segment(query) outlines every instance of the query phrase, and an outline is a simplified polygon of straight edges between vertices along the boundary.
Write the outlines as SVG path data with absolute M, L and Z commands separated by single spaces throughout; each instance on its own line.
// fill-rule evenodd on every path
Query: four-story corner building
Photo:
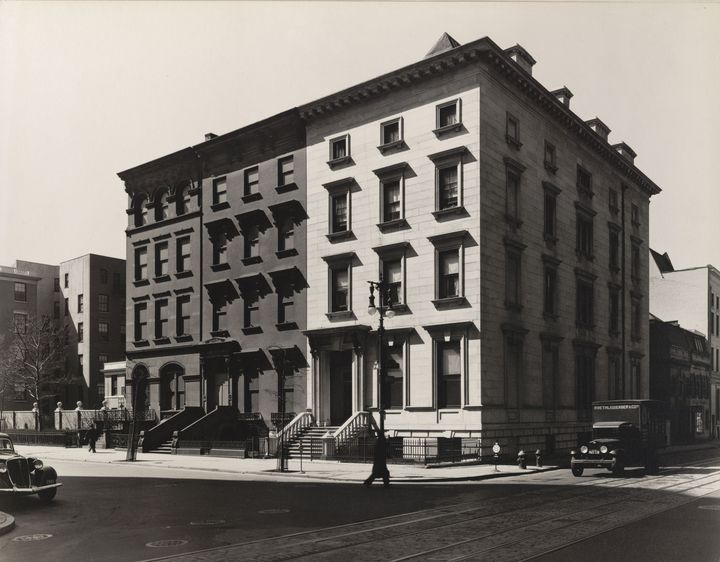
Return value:
M 306 277 L 305 242 L 306 238 L 304 129 L 294 110 L 221 136 L 207 134 L 205 142 L 120 173 L 129 197 L 127 239 L 128 273 L 127 385 L 133 390 L 132 407 L 154 409 L 159 419 L 171 418 L 157 444 L 192 425 L 186 439 L 236 441 L 271 429 L 279 412 L 291 413 L 305 409 L 305 297 Z
M 648 397 L 648 202 L 660 189 L 634 165 L 635 152 L 624 143 L 610 144 L 608 127 L 598 118 L 584 121 L 569 109 L 572 93 L 565 87 L 550 92 L 532 76 L 533 59 L 520 45 L 503 50 L 487 37 L 462 46 L 445 34 L 423 60 L 234 132 L 120 174 L 129 193 L 128 379 L 148 378 L 148 403 L 162 411 L 194 405 L 206 414 L 219 405 L 265 416 L 275 411 L 279 392 L 293 397 L 285 410 L 299 413 L 290 435 L 300 435 L 307 425 L 327 426 L 338 442 L 349 439 L 384 409 L 391 436 L 412 438 L 477 437 L 485 448 L 497 440 L 507 447 L 570 447 L 589 426 L 593 400 Z M 378 364 L 378 319 L 368 313 L 369 281 L 381 280 L 390 287 L 394 316 L 385 318 L 384 378 Z M 163 192 L 175 206 L 187 200 L 186 214 L 163 218 Z M 188 239 L 188 268 L 176 269 L 180 239 Z M 289 366 L 293 388 L 280 389 L 281 365 Z M 185 331 L 171 331 L 181 319 Z

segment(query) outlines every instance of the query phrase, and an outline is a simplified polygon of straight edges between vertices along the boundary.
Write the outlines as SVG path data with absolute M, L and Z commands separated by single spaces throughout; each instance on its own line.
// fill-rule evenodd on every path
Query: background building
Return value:
M 666 402 L 669 408 L 670 438 L 672 444 L 690 443 L 700 439 L 708 439 L 711 435 L 710 412 L 710 377 L 711 367 L 709 344 L 703 334 L 682 328 L 675 322 L 665 322 L 653 317 L 650 321 L 650 366 L 652 375 L 650 381 L 650 398 Z
M 710 412 L 706 422 L 713 431 L 715 436 L 720 436 L 720 271 L 712 265 L 683 269 L 675 269 L 667 253 L 662 254 L 650 249 L 650 312 L 658 317 L 668 321 L 674 321 L 686 329 L 698 332 L 706 336 L 709 343 L 711 390 Z

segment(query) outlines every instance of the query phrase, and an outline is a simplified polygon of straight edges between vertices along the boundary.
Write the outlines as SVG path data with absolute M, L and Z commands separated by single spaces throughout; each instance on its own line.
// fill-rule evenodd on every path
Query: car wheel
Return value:
M 571 466 L 571 471 L 574 477 L 581 477 L 584 471 L 584 467 L 575 465 L 577 466 Z
M 624 467 L 623 464 L 618 461 L 612 469 L 612 473 L 615 475 L 620 476 L 618 475 L 623 475 L 624 471 Z
M 45 502 L 49 502 L 53 500 L 57 492 L 57 488 L 51 488 L 38 492 L 39 499 Z

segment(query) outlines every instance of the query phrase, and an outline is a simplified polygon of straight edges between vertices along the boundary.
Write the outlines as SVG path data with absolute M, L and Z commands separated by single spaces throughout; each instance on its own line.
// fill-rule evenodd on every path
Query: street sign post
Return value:
M 495 442 L 492 448 L 494 454 L 494 458 L 495 464 L 494 471 L 498 471 L 497 465 L 498 465 L 499 456 L 501 449 L 500 445 L 496 442 Z

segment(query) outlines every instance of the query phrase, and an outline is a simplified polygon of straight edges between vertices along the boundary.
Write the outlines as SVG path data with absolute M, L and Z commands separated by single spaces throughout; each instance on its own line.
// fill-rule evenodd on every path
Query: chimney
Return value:
M 626 143 L 620 141 L 620 143 L 613 145 L 612 148 L 632 164 L 634 164 L 634 160 L 637 155 Z
M 570 106 L 570 100 L 573 96 L 572 92 L 564 85 L 562 88 L 549 92 L 556 97 L 558 101 L 559 101 L 565 106 L 569 108 Z
M 526 72 L 532 76 L 532 66 L 537 62 L 533 58 L 523 47 L 517 44 L 515 46 L 505 49 L 504 53 L 508 56 Z
M 213 139 L 219 136 L 211 132 L 204 134 L 205 140 L 206 141 L 208 141 Z
M 586 124 L 597 134 L 601 137 L 607 142 L 610 131 L 611 131 L 607 125 L 603 123 L 600 119 L 596 117 L 596 118 L 586 121 Z

